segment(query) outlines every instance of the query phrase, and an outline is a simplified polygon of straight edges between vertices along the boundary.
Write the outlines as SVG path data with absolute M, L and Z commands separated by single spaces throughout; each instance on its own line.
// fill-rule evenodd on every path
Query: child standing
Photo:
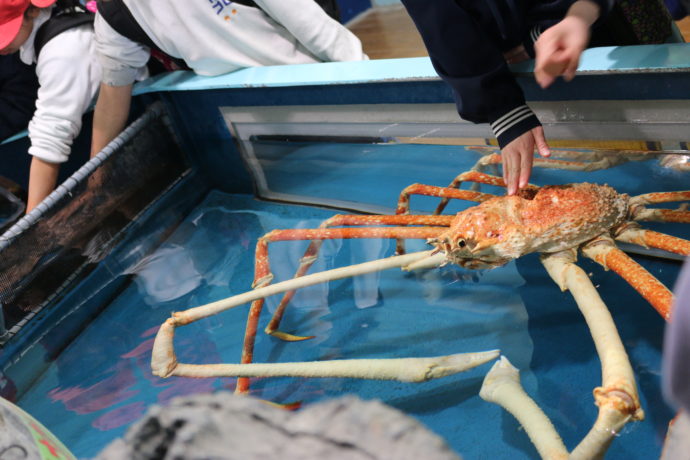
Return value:
M 44 25 L 60 12 L 61 2 L 56 5 L 56 0 L 3 0 L 0 4 L 0 54 L 19 52 L 20 59 L 26 64 L 30 65 L 35 63 L 39 86 L 36 103 L 36 108 L 28 127 L 31 144 L 29 152 L 33 157 L 30 171 L 27 212 L 36 206 L 55 188 L 60 164 L 68 159 L 73 141 L 81 129 L 82 116 L 90 105 L 98 89 L 101 72 L 95 57 L 95 43 L 92 23 L 86 23 L 64 30 L 48 40 L 39 51 L 35 49 L 36 37 Z

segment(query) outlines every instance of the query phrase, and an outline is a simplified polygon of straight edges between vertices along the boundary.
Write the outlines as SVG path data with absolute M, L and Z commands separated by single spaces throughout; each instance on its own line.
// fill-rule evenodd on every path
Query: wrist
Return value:
M 539 120 L 530 108 L 525 103 L 508 111 L 501 116 L 490 122 L 490 126 L 498 142 L 500 148 L 503 149 L 516 138 L 529 131 L 540 124 Z
M 600 6 L 592 0 L 578 0 L 572 4 L 567 13 L 566 17 L 575 19 L 581 21 L 588 29 L 599 18 L 600 12 Z

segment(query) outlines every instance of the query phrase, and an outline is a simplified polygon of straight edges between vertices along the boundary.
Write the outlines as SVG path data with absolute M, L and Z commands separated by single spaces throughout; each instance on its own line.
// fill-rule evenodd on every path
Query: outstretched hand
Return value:
M 599 6 L 592 0 L 578 0 L 571 5 L 565 18 L 555 25 L 544 31 L 534 45 L 536 58 L 535 67 L 535 77 L 538 83 L 542 88 L 546 88 L 554 82 L 557 77 L 563 76 L 566 81 L 572 80 L 578 67 L 580 56 L 588 44 L 590 36 L 590 27 L 596 20 L 600 13 Z
M 506 184 L 508 196 L 516 193 L 518 189 L 524 187 L 528 184 L 532 168 L 535 147 L 542 157 L 550 157 L 550 150 L 545 138 L 542 126 L 538 126 L 511 141 L 506 147 L 502 149 L 503 177 Z
M 567 82 L 573 79 L 579 63 L 579 59 L 589 40 L 589 25 L 576 16 L 568 16 L 560 22 L 547 30 L 541 35 L 535 44 L 536 61 L 535 66 L 535 77 L 537 82 L 542 88 L 546 88 L 554 82 L 557 77 L 562 76 Z

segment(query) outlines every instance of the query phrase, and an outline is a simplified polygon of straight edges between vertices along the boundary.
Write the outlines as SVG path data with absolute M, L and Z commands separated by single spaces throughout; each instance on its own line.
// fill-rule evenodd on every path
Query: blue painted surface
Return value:
M 417 58 L 389 59 L 348 62 L 340 62 L 247 68 L 216 77 L 201 77 L 189 72 L 178 72 L 153 78 L 137 85 L 136 92 L 141 93 L 156 91 L 193 91 L 206 89 L 327 85 L 338 85 L 342 84 L 439 79 L 429 59 L 425 57 Z M 596 73 L 630 73 L 687 72 L 690 68 L 690 46 L 683 44 L 667 44 L 618 47 L 607 47 L 588 49 L 583 53 L 578 71 L 581 75 Z M 516 73 L 531 73 L 533 66 L 533 60 L 513 66 Z
M 255 67 L 247 68 L 215 77 L 203 77 L 190 72 L 178 71 L 158 76 L 136 85 L 136 94 L 157 91 L 191 91 L 227 88 L 253 88 L 316 85 L 336 85 L 377 81 L 421 79 L 438 79 L 429 60 L 425 58 L 407 58 L 344 62 L 332 62 L 309 64 Z
M 585 50 L 582 54 L 577 74 L 610 72 L 614 73 L 647 72 L 671 72 L 678 71 L 687 72 L 690 68 L 690 46 L 685 43 L 674 43 L 659 45 L 643 45 L 593 48 Z M 517 72 L 531 72 L 533 68 L 533 61 L 527 61 L 512 67 Z
M 260 333 L 254 359 L 271 362 L 348 358 L 424 356 L 499 348 L 521 369 L 524 387 L 552 419 L 568 447 L 572 449 L 590 428 L 597 414 L 590 391 L 601 382 L 599 362 L 587 328 L 570 295 L 559 291 L 533 254 L 493 271 L 470 271 L 451 266 L 421 274 L 402 274 L 397 270 L 300 290 L 282 325 L 287 332 L 317 335 L 315 340 L 287 344 Z M 335 212 L 313 207 L 264 203 L 245 195 L 229 195 L 214 190 L 155 251 L 130 258 L 131 250 L 123 250 L 106 265 L 110 276 L 124 281 L 120 290 L 105 301 L 104 309 L 58 357 L 19 401 L 19 405 L 41 421 L 80 457 L 92 456 L 142 414 L 150 404 L 168 402 L 173 396 L 234 388 L 234 379 L 157 379 L 149 373 L 150 350 L 156 329 L 171 313 L 246 291 L 252 282 L 254 244 L 258 237 L 275 228 L 312 228 Z M 467 373 L 423 384 L 329 379 L 263 379 L 252 384 L 253 395 L 278 402 L 301 400 L 307 403 L 352 392 L 366 398 L 379 398 L 422 421 L 468 458 L 534 458 L 537 454 L 517 422 L 503 410 L 479 399 L 477 394 L 488 364 Z M 419 180 L 441 185 L 450 181 L 464 160 L 455 147 L 383 146 L 364 155 L 349 144 L 320 157 L 322 167 L 339 158 L 342 163 L 319 177 L 312 174 L 319 157 L 307 147 L 288 155 L 285 163 L 272 165 L 271 186 L 307 194 L 342 194 L 373 202 L 394 201 L 401 186 Z M 586 260 L 580 260 L 612 312 L 635 370 L 647 419 L 628 426 L 614 442 L 607 459 L 657 459 L 671 410 L 662 401 L 659 382 L 663 320 L 633 289 L 615 275 Z M 179 361 L 193 363 L 238 362 L 247 307 L 242 306 L 177 330 L 175 343 Z M 646 161 L 594 174 L 539 170 L 534 174 L 536 183 L 562 182 L 570 179 L 604 181 L 630 193 L 675 188 L 685 177 Z M 392 243 L 375 240 L 352 242 L 327 242 L 315 271 L 393 254 Z M 271 244 L 270 254 L 277 281 L 291 277 L 304 250 L 305 242 Z M 636 257 L 655 276 L 671 287 L 680 269 L 678 262 Z M 445 155 L 445 167 L 432 169 L 419 176 L 420 157 L 439 164 Z M 303 165 L 303 190 L 289 173 L 292 162 Z M 150 225 L 129 236 L 132 249 L 151 232 Z M 261 331 L 279 298 L 270 298 L 259 327 Z M 359 164 L 376 176 L 375 182 L 365 175 L 356 179 Z M 423 249 L 424 242 L 409 243 L 408 250 Z M 154 228 L 158 218 L 154 212 L 148 216 Z

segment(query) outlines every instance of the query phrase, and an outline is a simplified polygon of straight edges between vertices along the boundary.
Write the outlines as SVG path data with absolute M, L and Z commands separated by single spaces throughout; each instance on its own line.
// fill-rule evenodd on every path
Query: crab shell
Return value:
M 495 197 L 457 214 L 448 230 L 429 242 L 445 253 L 447 261 L 468 268 L 491 268 L 503 265 L 511 260 L 532 252 L 550 253 L 576 247 L 598 236 L 608 232 L 625 221 L 628 210 L 628 196 L 617 192 L 609 186 L 586 183 L 571 184 L 524 189 L 517 195 Z

